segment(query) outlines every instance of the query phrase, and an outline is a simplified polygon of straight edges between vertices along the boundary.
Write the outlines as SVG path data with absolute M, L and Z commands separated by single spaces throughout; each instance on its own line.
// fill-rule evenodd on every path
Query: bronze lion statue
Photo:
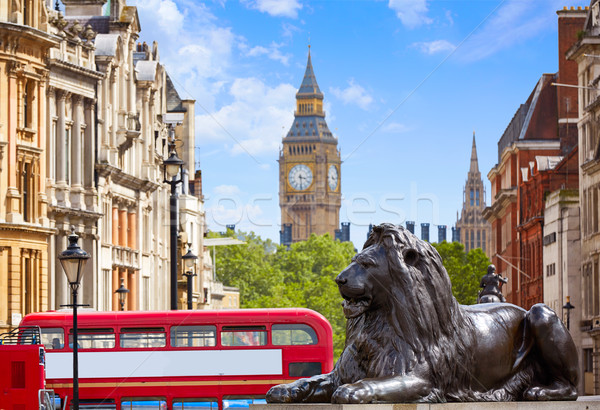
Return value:
M 331 373 L 316 376 L 273 387 L 267 394 L 267 403 L 283 402 L 314 403 L 320 402 L 349 403 L 544 400 L 573 400 L 577 399 L 578 361 L 576 348 L 569 333 L 555 313 L 543 304 L 537 304 L 528 311 L 509 303 L 495 303 L 461 306 L 453 296 L 449 277 L 436 250 L 403 228 L 388 224 L 374 227 L 363 249 L 336 278 L 342 298 L 347 324 L 345 348 Z

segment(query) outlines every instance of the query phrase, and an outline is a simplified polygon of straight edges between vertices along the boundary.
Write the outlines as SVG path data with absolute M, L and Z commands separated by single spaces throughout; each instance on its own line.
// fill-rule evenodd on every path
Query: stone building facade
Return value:
M 478 165 L 477 151 L 476 146 L 475 133 L 473 133 L 472 151 L 470 162 L 470 166 L 463 194 L 463 205 L 461 213 L 456 223 L 456 229 L 459 233 L 461 242 L 465 247 L 466 252 L 478 248 L 482 249 L 489 257 L 491 232 L 491 225 L 483 218 L 482 213 L 486 206 L 486 192 Z
M 600 190 L 600 96 L 598 85 L 600 79 L 600 61 L 597 57 L 600 53 L 600 1 L 592 0 L 586 14 L 585 24 L 578 40 L 567 52 L 567 57 L 578 64 L 579 104 L 578 138 L 579 148 L 579 174 L 580 184 L 579 189 L 581 245 L 581 259 L 580 263 L 582 298 L 580 306 L 581 314 L 580 327 L 590 342 L 583 345 L 583 362 L 586 394 L 600 394 L 600 234 L 600 206 L 599 202 Z
M 48 309 L 49 278 L 48 273 L 48 243 L 53 233 L 48 216 L 48 198 L 46 193 L 47 175 L 47 141 L 48 137 L 46 95 L 48 87 L 49 68 L 46 63 L 49 50 L 59 45 L 59 38 L 47 32 L 48 14 L 43 0 L 31 0 L 26 2 L 0 1 L 0 105 L 0 197 L 4 199 L 0 203 L 0 332 L 19 323 L 22 316 L 28 313 Z
M 199 257 L 193 270 L 203 272 L 212 265 L 203 243 L 205 230 L 201 175 L 196 169 L 195 151 L 194 101 L 180 98 L 159 57 L 157 44 L 150 46 L 138 42 L 141 28 L 136 9 L 123 0 L 61 0 L 65 15 L 53 9 L 54 1 L 37 0 L 0 2 L 0 194 L 7 199 L 0 203 L 0 331 L 17 325 L 24 313 L 58 308 L 70 302 L 70 291 L 57 256 L 67 247 L 66 237 L 73 228 L 80 237 L 79 245 L 91 255 L 79 292 L 81 302 L 99 310 L 115 310 L 120 307 L 115 292 L 122 283 L 129 290 L 124 309 L 157 310 L 170 308 L 170 230 L 172 222 L 178 227 L 177 307 L 185 308 L 190 297 L 196 309 L 211 306 L 211 292 L 220 285 L 213 277 L 199 274 L 193 278 L 193 295 L 187 295 L 184 269 L 178 258 L 190 248 Z M 169 221 L 170 183 L 164 182 L 163 161 L 168 156 L 170 134 L 176 139 L 177 153 L 185 162 L 177 185 L 178 206 L 177 221 Z

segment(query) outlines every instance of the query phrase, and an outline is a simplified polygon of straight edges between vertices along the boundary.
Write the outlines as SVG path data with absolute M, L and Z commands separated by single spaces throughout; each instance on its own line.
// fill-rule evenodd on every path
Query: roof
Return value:
M 297 97 L 304 98 L 308 97 L 312 97 L 323 98 L 323 95 L 318 86 L 312 65 L 311 60 L 310 49 L 309 45 L 308 61 L 303 80 L 297 93 Z
M 158 67 L 158 62 L 154 61 L 141 60 L 137 62 L 135 66 L 136 78 L 139 81 L 155 81 Z
M 98 34 L 95 39 L 94 43 L 96 48 L 95 53 L 96 56 L 115 56 L 117 51 L 120 34 Z
M 167 100 L 166 103 L 168 112 L 184 112 L 188 111 L 182 106 L 182 100 L 179 95 L 168 73 L 166 73 L 166 96 Z
M 296 116 L 292 125 L 285 139 L 286 142 L 294 142 L 323 141 L 327 142 L 327 140 L 333 143 L 337 143 L 337 139 L 333 135 L 329 129 L 325 119 L 321 116 L 313 115 L 315 116 Z

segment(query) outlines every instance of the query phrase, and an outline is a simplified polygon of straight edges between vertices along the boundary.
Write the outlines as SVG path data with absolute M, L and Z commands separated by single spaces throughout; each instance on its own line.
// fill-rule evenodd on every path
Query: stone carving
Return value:
M 322 402 L 345 403 L 478 401 L 549 400 L 573 400 L 577 398 L 578 364 L 577 351 L 569 333 L 554 312 L 541 303 L 527 311 L 509 303 L 460 306 L 452 295 L 449 277 L 436 250 L 403 228 L 384 223 L 374 228 L 363 249 L 336 279 L 342 296 L 344 313 L 347 319 L 346 346 L 332 372 L 272 387 L 267 394 L 267 402 L 292 402 L 309 403 Z
M 508 279 L 496 274 L 496 267 L 492 264 L 488 266 L 487 274 L 482 277 L 480 284 L 481 289 L 478 295 L 478 303 L 488 303 L 507 302 L 501 291 L 502 284 L 507 283 Z

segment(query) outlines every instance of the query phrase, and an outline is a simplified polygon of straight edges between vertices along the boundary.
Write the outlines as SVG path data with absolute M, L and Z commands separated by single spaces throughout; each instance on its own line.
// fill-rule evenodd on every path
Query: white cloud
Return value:
M 402 133 L 406 132 L 410 130 L 410 128 L 404 124 L 395 122 L 388 122 L 390 123 L 385 123 L 381 128 L 382 132 L 395 133 Z
M 456 46 L 446 40 L 437 40 L 429 42 L 421 42 L 413 43 L 412 46 L 418 49 L 423 53 L 431 55 L 442 52 L 450 51 L 455 50 Z
M 218 196 L 227 196 L 236 195 L 240 194 L 241 190 L 240 189 L 237 185 L 219 185 L 214 188 L 214 194 Z
M 291 54 L 284 54 L 279 50 L 282 46 L 282 44 L 278 44 L 274 42 L 267 48 L 262 46 L 256 46 L 250 49 L 245 55 L 252 57 L 266 55 L 269 59 L 273 60 L 278 61 L 287 66 L 291 57 Z
M 373 99 L 367 92 L 363 87 L 355 83 L 354 79 L 350 79 L 348 87 L 344 89 L 334 88 L 330 88 L 331 93 L 344 102 L 344 104 L 355 104 L 364 110 L 367 110 L 373 101 Z
M 169 36 L 175 36 L 182 27 L 184 19 L 184 15 L 178 8 L 174 1 L 170 0 L 151 0 L 141 1 L 139 0 L 133 3 L 141 12 L 150 12 L 149 15 L 154 15 L 150 22 L 146 18 L 143 22 L 142 27 L 146 27 L 146 22 L 152 25 L 149 27 L 157 27 Z
M 298 11 L 302 9 L 302 4 L 297 0 L 243 0 L 247 7 L 261 11 L 275 17 L 285 17 L 296 18 L 298 15 Z
M 395 11 L 397 16 L 407 28 L 414 28 L 424 24 L 431 24 L 433 20 L 427 16 L 428 11 L 427 0 L 389 0 L 389 8 Z
M 228 90 L 229 95 L 233 101 L 211 114 L 196 115 L 196 135 L 201 135 L 203 141 L 214 140 L 227 141 L 230 153 L 235 154 L 246 153 L 253 156 L 264 155 L 272 156 L 277 153 L 283 137 L 293 120 L 295 87 L 289 84 L 281 84 L 274 87 L 270 87 L 257 78 L 235 79 Z

